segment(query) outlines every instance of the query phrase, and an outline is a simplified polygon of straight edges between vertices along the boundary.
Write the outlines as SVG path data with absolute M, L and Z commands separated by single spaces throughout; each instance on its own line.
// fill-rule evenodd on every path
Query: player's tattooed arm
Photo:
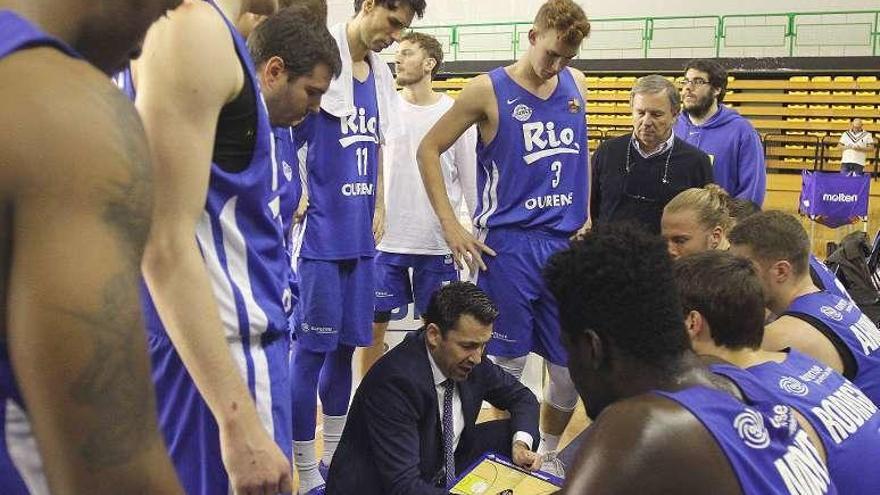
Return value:
M 16 68 L 19 82 L 41 89 L 34 92 L 20 86 L 9 88 L 19 99 L 0 103 L 17 125 L 0 136 L 0 151 L 12 165 L 4 178 L 4 195 L 12 204 L 12 263 L 6 302 L 9 353 L 44 463 L 50 491 L 54 493 L 181 493 L 158 430 L 138 294 L 139 266 L 145 238 L 150 227 L 151 193 L 149 151 L 135 110 L 103 75 L 85 64 L 49 51 Z

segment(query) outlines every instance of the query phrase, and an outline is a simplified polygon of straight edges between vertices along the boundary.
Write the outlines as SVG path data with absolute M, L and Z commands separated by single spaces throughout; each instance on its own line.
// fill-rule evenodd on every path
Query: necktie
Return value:
M 455 385 L 453 379 L 448 379 L 443 383 L 444 391 L 444 395 L 442 425 L 445 461 L 446 487 L 449 488 L 454 480 L 455 476 L 454 451 L 453 401 L 454 387 Z

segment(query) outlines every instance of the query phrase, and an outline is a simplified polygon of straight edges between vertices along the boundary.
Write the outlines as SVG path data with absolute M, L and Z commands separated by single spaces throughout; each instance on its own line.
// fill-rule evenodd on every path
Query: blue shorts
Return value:
M 503 357 L 520 357 L 534 351 L 556 365 L 567 366 L 567 356 L 560 340 L 560 329 L 556 302 L 543 280 L 542 271 L 549 257 L 556 252 L 569 247 L 568 237 L 518 229 L 490 229 L 483 242 L 497 252 L 495 257 L 483 255 L 488 270 L 478 272 L 476 284 L 486 292 L 499 309 L 499 315 L 493 326 L 493 336 L 488 346 L 488 354 Z
M 300 300 L 294 312 L 294 333 L 297 344 L 312 352 L 333 352 L 339 344 L 351 346 L 370 346 L 372 341 L 372 326 L 374 306 L 374 260 L 371 256 L 356 259 L 327 261 L 300 258 L 297 274 L 299 279 Z
M 213 495 L 230 493 L 229 480 L 222 461 L 218 426 L 209 409 L 196 387 L 179 356 L 167 336 L 151 334 L 148 339 L 153 379 L 156 391 L 160 426 L 171 458 L 185 492 L 189 495 Z M 291 457 L 292 420 L 288 362 L 289 342 L 282 333 L 253 338 L 252 342 L 230 342 L 230 350 L 241 371 L 246 372 L 249 391 L 256 399 L 258 416 L 286 456 Z
M 451 255 L 421 255 L 378 252 L 375 260 L 376 268 L 375 312 L 388 312 L 414 302 L 417 314 L 425 314 L 432 294 L 441 287 L 459 279 L 459 275 Z M 409 272 L 410 267 L 413 271 L 411 280 Z
M 4 495 L 24 495 L 48 493 L 48 485 L 44 473 L 41 459 L 27 414 L 24 409 L 23 402 L 15 383 L 10 363 L 4 351 L 0 350 L 0 492 Z

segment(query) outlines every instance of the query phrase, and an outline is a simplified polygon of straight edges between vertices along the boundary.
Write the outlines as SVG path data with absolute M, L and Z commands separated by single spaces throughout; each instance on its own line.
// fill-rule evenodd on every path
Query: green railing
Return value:
M 593 29 L 590 37 L 583 45 L 578 58 L 646 58 L 824 56 L 880 55 L 880 11 L 856 11 L 783 13 L 712 16 L 683 16 L 592 19 Z M 446 57 L 449 61 L 510 59 L 517 59 L 528 47 L 527 35 L 531 22 L 469 24 L 417 26 L 413 29 L 435 35 L 443 43 Z

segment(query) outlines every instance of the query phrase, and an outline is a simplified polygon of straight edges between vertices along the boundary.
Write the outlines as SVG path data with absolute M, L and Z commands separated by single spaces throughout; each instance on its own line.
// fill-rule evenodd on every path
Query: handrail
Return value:
M 845 10 L 841 11 L 790 12 L 742 14 L 717 16 L 663 16 L 641 17 L 614 17 L 590 19 L 594 26 L 594 36 L 599 32 L 609 33 L 615 30 L 602 31 L 602 26 L 608 23 L 633 23 L 640 24 L 641 38 L 638 50 L 642 58 L 659 57 L 652 50 L 652 45 L 656 40 L 662 24 L 672 21 L 693 21 L 711 19 L 715 21 L 712 46 L 700 45 L 693 47 L 708 50 L 716 57 L 724 56 L 725 40 L 730 37 L 726 30 L 734 19 L 743 19 L 765 17 L 775 17 L 784 18 L 784 27 L 780 44 L 771 46 L 738 45 L 739 47 L 758 48 L 785 48 L 785 55 L 796 56 L 797 52 L 800 20 L 820 16 L 843 15 L 858 15 L 873 16 L 873 20 L 867 19 L 859 22 L 851 21 L 842 23 L 868 29 L 868 45 L 856 44 L 847 46 L 864 47 L 866 52 L 873 56 L 880 56 L 880 10 Z M 476 28 L 496 28 L 490 32 L 480 31 L 479 34 L 507 34 L 511 36 L 511 58 L 515 59 L 523 48 L 520 43 L 521 26 L 530 26 L 532 21 L 518 21 L 514 22 L 489 22 L 414 26 L 413 29 L 419 31 L 448 31 L 450 61 L 462 60 L 462 37 L 467 35 L 468 30 Z M 835 23 L 807 23 L 808 26 L 839 25 L 840 21 Z M 599 50 L 611 50 L 611 48 L 592 49 L 588 41 L 582 51 Z M 768 26 L 747 24 L 742 27 L 760 28 Z M 468 49 L 467 53 L 472 55 L 482 50 Z M 626 49 L 637 50 L 634 44 Z M 779 22 L 776 26 L 783 27 L 783 23 Z M 630 27 L 629 32 L 637 28 Z M 700 28 L 712 27 L 707 25 Z M 710 42 L 706 36 L 706 43 Z

